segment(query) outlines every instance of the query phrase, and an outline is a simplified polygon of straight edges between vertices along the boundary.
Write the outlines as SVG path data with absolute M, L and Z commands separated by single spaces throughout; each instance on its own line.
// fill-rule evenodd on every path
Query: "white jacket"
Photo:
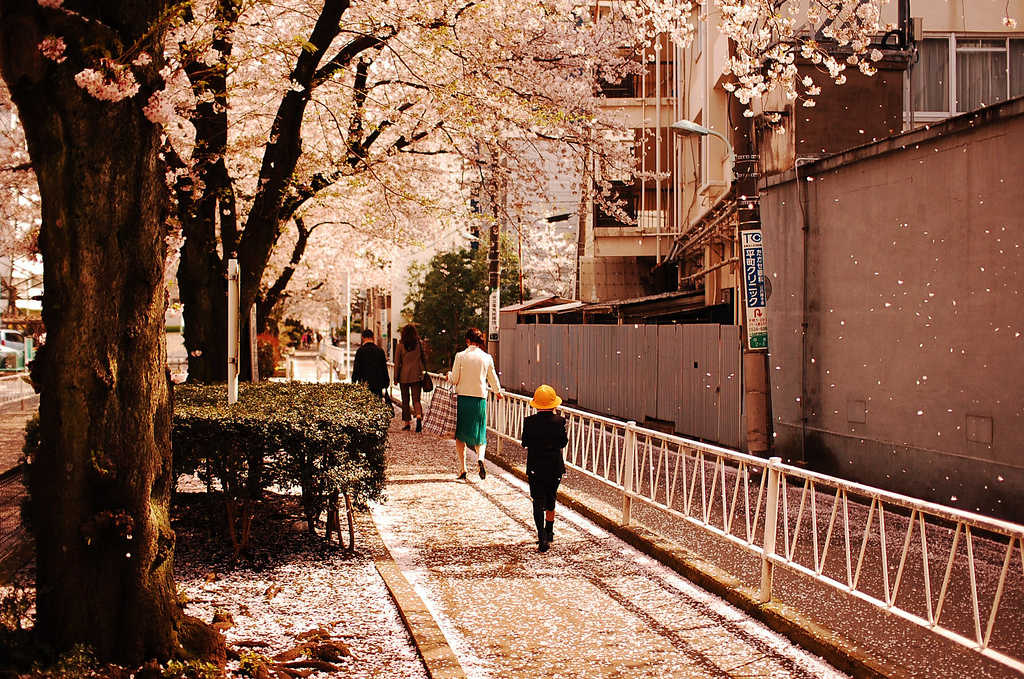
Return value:
M 487 384 L 489 383 L 494 391 L 500 394 L 501 388 L 494 366 L 492 357 L 485 351 L 475 345 L 470 345 L 467 349 L 456 354 L 452 371 L 448 373 L 448 378 L 456 387 L 457 395 L 485 398 L 487 394 Z

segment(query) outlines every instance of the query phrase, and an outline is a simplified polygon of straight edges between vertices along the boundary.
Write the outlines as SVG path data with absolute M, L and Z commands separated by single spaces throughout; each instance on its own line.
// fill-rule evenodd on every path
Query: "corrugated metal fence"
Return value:
M 676 433 L 734 448 L 743 448 L 745 429 L 742 418 L 742 356 L 740 326 L 704 325 L 575 325 L 517 324 L 503 317 L 500 336 L 500 369 L 503 388 L 529 393 L 542 383 L 551 384 L 564 400 L 586 410 L 641 423 L 652 419 L 673 423 Z

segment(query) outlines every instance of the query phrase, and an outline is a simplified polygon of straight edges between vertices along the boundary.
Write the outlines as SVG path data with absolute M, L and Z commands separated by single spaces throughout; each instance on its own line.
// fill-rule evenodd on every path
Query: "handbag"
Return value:
M 423 425 L 423 431 L 442 438 L 453 439 L 455 435 L 457 415 L 457 396 L 452 388 L 442 384 L 437 386 L 434 390 L 428 406 L 428 410 Z
M 428 372 L 424 371 L 422 374 L 420 383 L 422 392 L 428 393 L 434 390 L 434 385 L 431 377 Z

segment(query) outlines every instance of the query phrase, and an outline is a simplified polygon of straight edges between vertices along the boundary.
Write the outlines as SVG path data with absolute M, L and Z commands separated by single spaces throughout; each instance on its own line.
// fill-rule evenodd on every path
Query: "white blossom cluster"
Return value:
M 129 68 L 113 62 L 108 59 L 103 59 L 98 69 L 87 68 L 75 75 L 75 82 L 92 96 L 102 101 L 118 102 L 134 96 L 138 91 L 140 87 Z
M 887 0 L 714 0 L 721 14 L 720 30 L 732 42 L 733 50 L 724 69 L 725 75 L 732 75 L 736 81 L 724 85 L 741 103 L 746 104 L 779 88 L 789 100 L 802 99 L 804 106 L 813 106 L 820 89 L 810 76 L 799 77 L 797 58 L 809 61 L 837 84 L 845 83 L 847 66 L 854 66 L 867 76 L 875 73 L 875 63 L 884 56 L 879 50 L 871 48 L 872 41 L 880 32 L 891 28 L 880 23 L 880 8 Z M 844 60 L 835 55 L 840 51 L 848 54 Z M 745 113 L 748 117 L 753 114 L 749 109 Z

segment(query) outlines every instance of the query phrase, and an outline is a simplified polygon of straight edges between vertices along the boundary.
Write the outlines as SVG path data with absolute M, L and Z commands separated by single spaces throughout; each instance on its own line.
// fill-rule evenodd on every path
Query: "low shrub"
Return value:
M 382 500 L 385 480 L 385 448 L 392 412 L 361 384 L 264 383 L 240 385 L 238 402 L 228 406 L 226 385 L 183 385 L 175 388 L 172 442 L 175 475 L 195 473 L 211 487 L 218 482 L 227 505 L 229 529 L 236 556 L 246 547 L 253 504 L 270 485 L 300 489 L 308 529 L 312 534 L 315 522 L 332 498 L 343 496 L 347 504 L 364 507 L 368 501 Z

